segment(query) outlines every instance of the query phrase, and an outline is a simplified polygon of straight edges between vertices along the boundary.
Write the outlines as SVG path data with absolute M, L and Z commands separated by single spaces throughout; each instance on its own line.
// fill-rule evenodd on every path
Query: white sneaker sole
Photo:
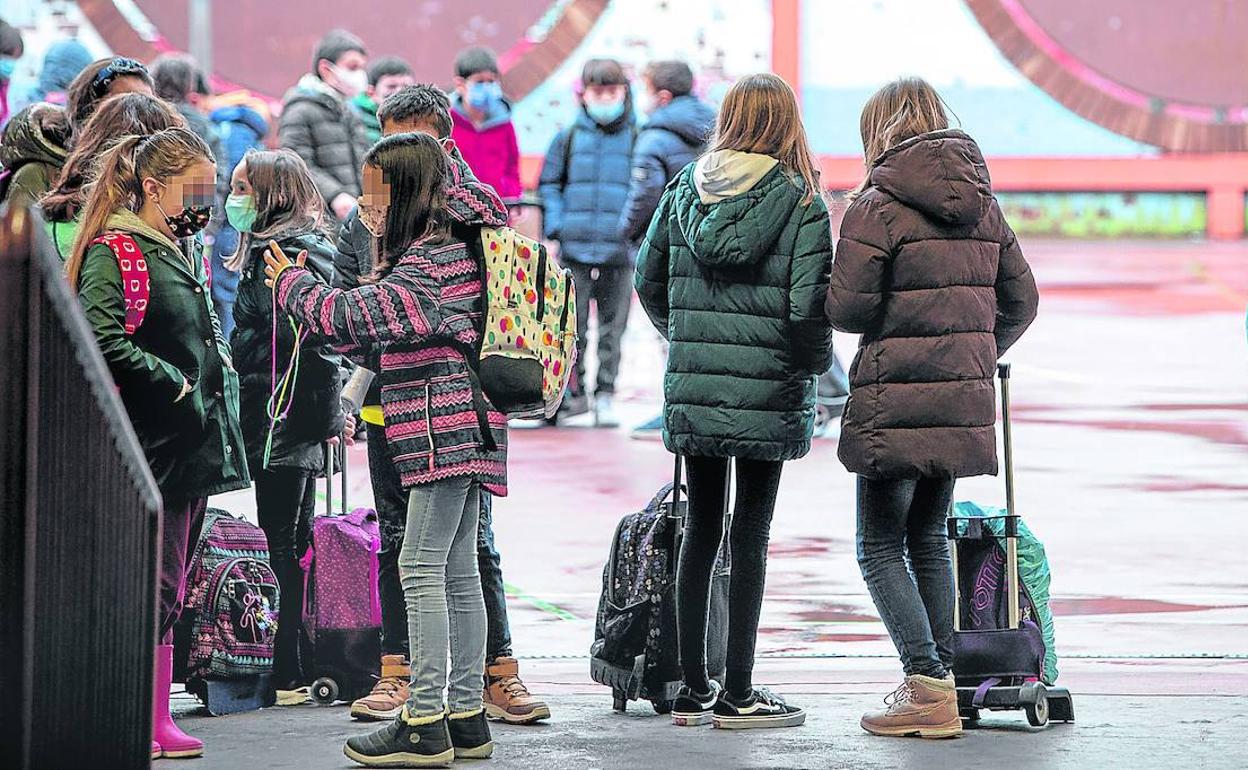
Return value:
M 677 726 L 687 727 L 702 726 L 711 723 L 713 718 L 713 712 L 708 711 L 695 713 L 681 712 L 672 712 L 672 723 Z
M 905 726 L 893 728 L 871 726 L 864 719 L 860 724 L 864 730 L 874 735 L 889 737 L 911 737 L 915 736 L 926 739 L 935 739 L 956 738 L 961 736 L 963 732 L 962 719 L 959 717 L 951 721 L 940 725 L 924 726 Z
M 381 711 L 372 709 L 366 706 L 353 704 L 350 710 L 350 716 L 354 719 L 361 721 L 389 721 L 398 717 L 403 708 L 403 704 L 389 710 Z
M 713 716 L 713 724 L 716 729 L 760 729 L 794 727 L 804 724 L 807 713 L 803 710 L 794 713 L 762 717 L 758 716 L 728 717 L 717 715 Z

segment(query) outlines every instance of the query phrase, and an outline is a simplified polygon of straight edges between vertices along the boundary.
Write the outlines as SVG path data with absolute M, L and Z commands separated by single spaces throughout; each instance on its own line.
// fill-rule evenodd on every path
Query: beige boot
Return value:
M 883 736 L 908 736 L 917 735 L 923 738 L 943 738 L 958 737 L 963 733 L 953 676 L 939 679 L 921 675 L 906 676 L 902 685 L 885 699 L 886 710 L 866 713 L 861 720 L 861 726 L 870 733 Z
M 411 672 L 408 660 L 403 655 L 383 655 L 381 661 L 381 676 L 371 692 L 353 703 L 349 712 L 353 718 L 366 721 L 382 721 L 395 719 L 401 712 L 408 698 Z
M 549 718 L 550 710 L 546 703 L 531 695 L 519 677 L 517 659 L 509 657 L 500 657 L 486 664 L 485 674 L 486 686 L 483 695 L 483 700 L 486 713 L 490 718 L 498 719 L 513 724 L 527 724 Z

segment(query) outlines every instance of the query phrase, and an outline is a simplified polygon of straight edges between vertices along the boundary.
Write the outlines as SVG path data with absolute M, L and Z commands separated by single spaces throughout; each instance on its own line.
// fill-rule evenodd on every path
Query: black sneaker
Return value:
M 451 741 L 456 759 L 485 759 L 491 756 L 494 747 L 483 707 L 471 712 L 452 713 L 448 720 Z
M 755 687 L 747 699 L 738 700 L 725 691 L 714 706 L 713 724 L 715 728 L 728 729 L 776 728 L 797 726 L 804 723 L 806 714 L 803 709 L 786 704 L 782 698 L 770 692 L 767 688 Z
M 344 748 L 344 755 L 365 767 L 403 768 L 412 767 L 450 767 L 455 757 L 446 717 L 416 725 L 409 724 L 405 718 L 407 712 L 405 708 L 403 713 L 395 720 L 373 732 L 349 738 Z
M 682 684 L 673 703 L 671 714 L 673 724 L 680 726 L 697 726 L 707 724 L 711 722 L 713 710 L 721 692 L 721 687 L 717 681 L 709 680 L 710 688 L 709 693 L 696 693 L 687 685 Z

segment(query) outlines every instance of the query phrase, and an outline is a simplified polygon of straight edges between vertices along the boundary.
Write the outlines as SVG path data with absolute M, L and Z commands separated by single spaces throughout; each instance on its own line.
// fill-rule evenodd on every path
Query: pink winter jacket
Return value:
M 503 200 L 518 199 L 522 193 L 519 171 L 519 152 L 514 124 L 511 119 L 510 107 L 500 116 L 486 121 L 482 126 L 478 127 L 458 109 L 458 100 L 456 97 L 451 112 L 453 123 L 452 137 L 462 156 L 478 180 L 493 187 Z

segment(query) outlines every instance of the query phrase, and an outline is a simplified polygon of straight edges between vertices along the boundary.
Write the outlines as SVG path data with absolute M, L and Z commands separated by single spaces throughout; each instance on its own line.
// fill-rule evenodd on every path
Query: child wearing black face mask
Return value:
M 172 666 L 172 630 L 180 612 L 190 546 L 199 531 L 208 496 L 249 486 L 238 413 L 239 383 L 207 291 L 205 263 L 187 253 L 179 239 L 201 229 L 215 188 L 215 168 L 209 147 L 186 128 L 172 128 L 144 136 L 125 136 L 99 158 L 97 182 L 89 188 L 66 270 L 119 391 L 163 499 L 160 588 L 160 632 L 154 689 L 152 756 L 184 757 L 202 754 L 204 744 L 180 731 L 169 717 L 168 705 Z

